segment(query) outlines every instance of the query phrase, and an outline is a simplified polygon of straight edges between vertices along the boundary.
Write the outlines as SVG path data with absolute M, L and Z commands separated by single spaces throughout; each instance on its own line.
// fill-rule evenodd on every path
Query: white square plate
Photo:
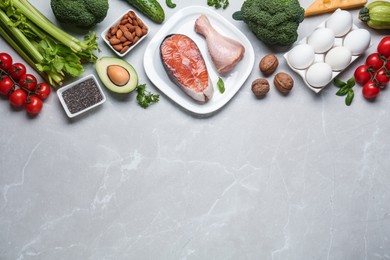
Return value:
M 247 79 L 253 68 L 255 55 L 253 48 L 246 36 L 233 25 L 223 17 L 214 11 L 204 7 L 196 6 L 192 6 L 180 10 L 171 17 L 156 34 L 150 42 L 145 52 L 144 59 L 144 68 L 147 75 L 152 82 L 157 87 L 166 95 L 179 105 L 192 112 L 198 114 L 209 114 L 223 107 L 238 91 Z M 185 93 L 176 85 L 171 81 L 164 68 L 160 56 L 160 44 L 166 36 L 175 33 L 187 35 L 196 43 L 204 58 L 214 89 L 214 95 L 210 100 L 203 104 L 198 103 Z M 194 25 L 197 18 L 202 14 L 206 15 L 209 19 L 213 27 L 222 34 L 238 41 L 244 45 L 245 49 L 245 53 L 243 59 L 238 63 L 230 74 L 225 76 L 219 75 L 212 62 L 208 52 L 205 38 L 201 35 L 195 32 Z M 217 87 L 218 76 L 223 79 L 225 86 L 225 92 L 221 94 Z

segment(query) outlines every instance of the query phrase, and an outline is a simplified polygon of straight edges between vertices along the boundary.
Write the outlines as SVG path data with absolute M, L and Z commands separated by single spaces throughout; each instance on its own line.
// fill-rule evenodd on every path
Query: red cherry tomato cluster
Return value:
M 13 63 L 12 57 L 6 53 L 0 53 L 0 94 L 8 97 L 9 101 L 11 105 L 18 108 L 24 106 L 27 112 L 28 113 L 34 115 L 40 113 L 43 106 L 42 100 L 46 99 L 50 95 L 51 91 L 50 86 L 43 82 L 39 83 L 34 75 L 27 73 L 25 65 L 21 63 Z
M 354 77 L 356 82 L 363 86 L 362 91 L 363 96 L 368 99 L 372 99 L 378 96 L 381 90 L 381 89 L 385 88 L 390 80 L 390 36 L 385 36 L 379 43 L 377 47 L 377 52 L 369 55 L 366 59 L 365 64 L 361 65 L 356 69 L 354 73 Z

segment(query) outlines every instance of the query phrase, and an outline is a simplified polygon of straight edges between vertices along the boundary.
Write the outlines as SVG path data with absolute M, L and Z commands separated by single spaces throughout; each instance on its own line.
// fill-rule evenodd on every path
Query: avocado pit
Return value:
M 129 82 L 130 78 L 130 74 L 128 70 L 127 70 L 123 67 L 119 65 L 109 65 L 107 68 L 107 75 L 111 81 L 113 83 L 118 86 L 124 86 Z

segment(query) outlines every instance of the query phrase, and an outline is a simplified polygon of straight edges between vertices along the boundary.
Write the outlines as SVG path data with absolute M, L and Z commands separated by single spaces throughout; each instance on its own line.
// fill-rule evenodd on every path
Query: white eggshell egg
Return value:
M 336 37 L 340 37 L 345 35 L 346 34 L 350 31 L 352 27 L 353 19 L 351 13 L 347 11 L 343 10 L 337 10 L 330 16 L 326 22 L 326 28 L 327 28 L 331 29 L 334 33 Z
M 309 67 L 306 73 L 306 81 L 312 86 L 317 88 L 322 87 L 323 87 L 329 83 L 332 79 L 332 70 L 329 64 L 321 62 L 317 63 L 315 63 Z
M 328 28 L 319 28 L 315 30 L 314 30 L 312 34 L 308 37 L 307 43 L 312 46 L 316 54 L 317 53 L 323 53 L 329 50 L 333 45 L 335 40 L 335 36 L 333 30 L 332 30 Z
M 340 46 L 332 48 L 326 55 L 325 58 L 325 63 L 326 63 L 330 65 L 333 71 L 340 71 L 346 68 L 350 63 L 352 59 L 352 55 L 350 50 L 348 48 L 341 46 Z
M 315 53 L 313 47 L 307 44 L 299 44 L 292 48 L 289 52 L 287 56 L 288 61 L 292 67 L 296 68 L 297 69 L 304 69 L 310 66 L 313 62 L 315 57 Z
M 343 46 L 349 48 L 353 56 L 354 55 L 358 55 L 362 54 L 365 50 L 367 50 L 370 44 L 371 40 L 371 36 L 368 30 L 364 29 L 355 29 L 357 30 L 353 30 L 347 34 L 343 42 Z

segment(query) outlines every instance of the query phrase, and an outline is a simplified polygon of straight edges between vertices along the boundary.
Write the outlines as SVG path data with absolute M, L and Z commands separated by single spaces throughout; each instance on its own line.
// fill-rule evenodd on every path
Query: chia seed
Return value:
M 72 114 L 76 113 L 96 104 L 103 100 L 103 97 L 98 87 L 93 79 L 86 79 L 86 80 L 64 91 L 62 94 L 63 99 L 69 110 Z

